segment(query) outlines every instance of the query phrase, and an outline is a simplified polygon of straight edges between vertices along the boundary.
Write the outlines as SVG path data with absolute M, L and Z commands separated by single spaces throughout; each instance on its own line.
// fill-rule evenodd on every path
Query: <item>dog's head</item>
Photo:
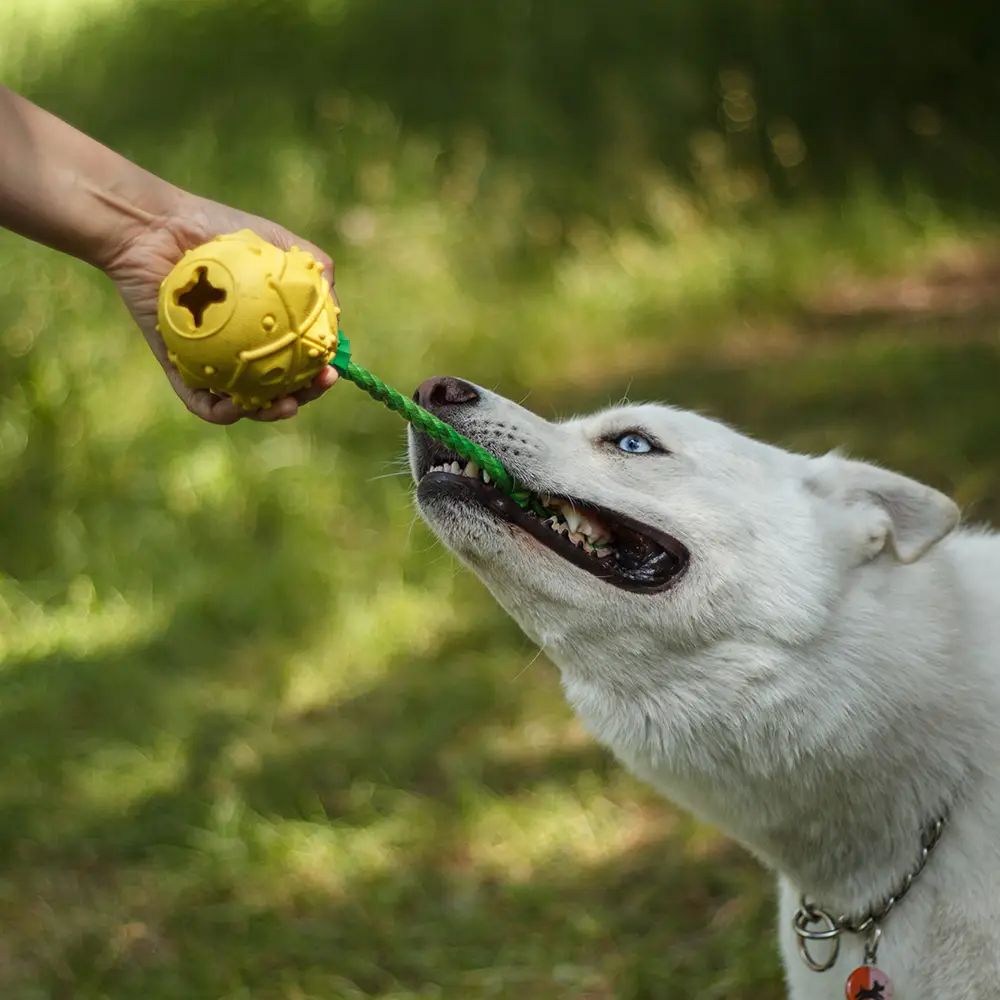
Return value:
M 422 384 L 415 397 L 427 408 L 494 453 L 552 515 L 546 519 L 525 511 L 485 481 L 481 471 L 458 460 L 429 438 L 411 431 L 410 456 L 420 511 L 435 532 L 487 585 L 530 635 L 544 643 L 584 645 L 609 640 L 641 649 L 645 636 L 654 635 L 660 651 L 665 644 L 688 648 L 728 637 L 758 636 L 780 643 L 805 641 L 823 627 L 832 611 L 873 563 L 902 572 L 956 525 L 958 510 L 945 495 L 902 476 L 833 454 L 814 459 L 760 443 L 697 414 L 659 405 L 629 405 L 558 423 L 549 422 L 502 397 L 455 378 L 433 378 Z

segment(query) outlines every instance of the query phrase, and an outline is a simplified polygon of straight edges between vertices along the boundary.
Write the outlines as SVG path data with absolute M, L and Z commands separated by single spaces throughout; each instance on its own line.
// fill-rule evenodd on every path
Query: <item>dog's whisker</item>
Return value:
M 412 534 L 415 526 L 420 519 L 419 512 L 415 511 L 410 521 L 407 531 L 405 543 L 408 549 L 412 542 Z M 435 545 L 440 544 L 440 543 L 436 536 L 432 536 Z
M 630 405 L 631 401 L 630 397 L 631 393 L 631 389 L 635 378 L 630 378 L 628 382 L 625 390 L 621 398 L 616 405 L 619 406 L 625 406 Z
M 397 471 L 390 472 L 367 478 L 365 482 L 370 483 L 391 478 L 409 476 L 412 474 L 407 470 L 399 470 Z
M 540 645 L 535 654 L 528 662 L 511 680 L 513 683 L 517 681 L 535 664 L 545 651 L 545 645 Z

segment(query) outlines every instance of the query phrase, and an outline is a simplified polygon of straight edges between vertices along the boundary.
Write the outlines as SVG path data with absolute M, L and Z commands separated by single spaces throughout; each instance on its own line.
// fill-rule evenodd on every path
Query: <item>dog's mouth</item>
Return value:
M 656 593 L 667 589 L 686 569 L 689 559 L 688 549 L 673 536 L 621 514 L 583 500 L 537 492 L 532 498 L 546 511 L 546 517 L 523 508 L 492 484 L 488 475 L 473 462 L 464 462 L 424 439 L 418 479 L 418 494 L 423 501 L 438 497 L 475 503 L 503 521 L 526 532 L 557 555 L 606 582 L 623 589 L 641 593 Z

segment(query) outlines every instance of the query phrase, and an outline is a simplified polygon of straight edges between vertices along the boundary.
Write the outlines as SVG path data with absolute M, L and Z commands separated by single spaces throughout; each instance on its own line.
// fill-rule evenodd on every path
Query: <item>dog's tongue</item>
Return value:
M 637 582 L 647 582 L 656 578 L 657 572 L 666 560 L 671 558 L 665 550 L 641 534 L 627 529 L 619 529 L 616 535 L 616 562 L 618 571 L 623 575 Z

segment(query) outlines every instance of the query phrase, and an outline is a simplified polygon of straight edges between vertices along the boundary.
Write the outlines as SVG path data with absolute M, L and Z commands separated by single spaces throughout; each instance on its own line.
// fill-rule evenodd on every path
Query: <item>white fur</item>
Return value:
M 944 807 L 952 818 L 920 881 L 885 923 L 878 964 L 894 979 L 896 1000 L 1000 998 L 1000 538 L 984 531 L 954 530 L 959 512 L 946 496 L 902 476 L 833 454 L 814 459 L 762 444 L 702 416 L 658 405 L 629 406 L 562 423 L 549 423 L 502 397 L 482 390 L 479 402 L 448 411 L 457 428 L 495 451 L 525 484 L 537 490 L 591 501 L 667 531 L 690 548 L 691 565 L 671 589 L 655 595 L 629 593 L 595 578 L 472 504 L 439 500 L 421 504 L 423 515 L 448 546 L 483 579 L 497 599 L 560 668 L 567 698 L 589 729 L 633 771 L 746 846 L 779 877 L 778 935 L 794 1000 L 842 1000 L 845 977 L 861 960 L 861 942 L 847 935 L 837 966 L 823 975 L 808 971 L 797 956 L 789 920 L 802 890 L 833 911 L 860 912 L 892 889 L 918 859 L 920 830 Z M 637 427 L 657 437 L 670 454 L 623 455 L 602 439 Z

